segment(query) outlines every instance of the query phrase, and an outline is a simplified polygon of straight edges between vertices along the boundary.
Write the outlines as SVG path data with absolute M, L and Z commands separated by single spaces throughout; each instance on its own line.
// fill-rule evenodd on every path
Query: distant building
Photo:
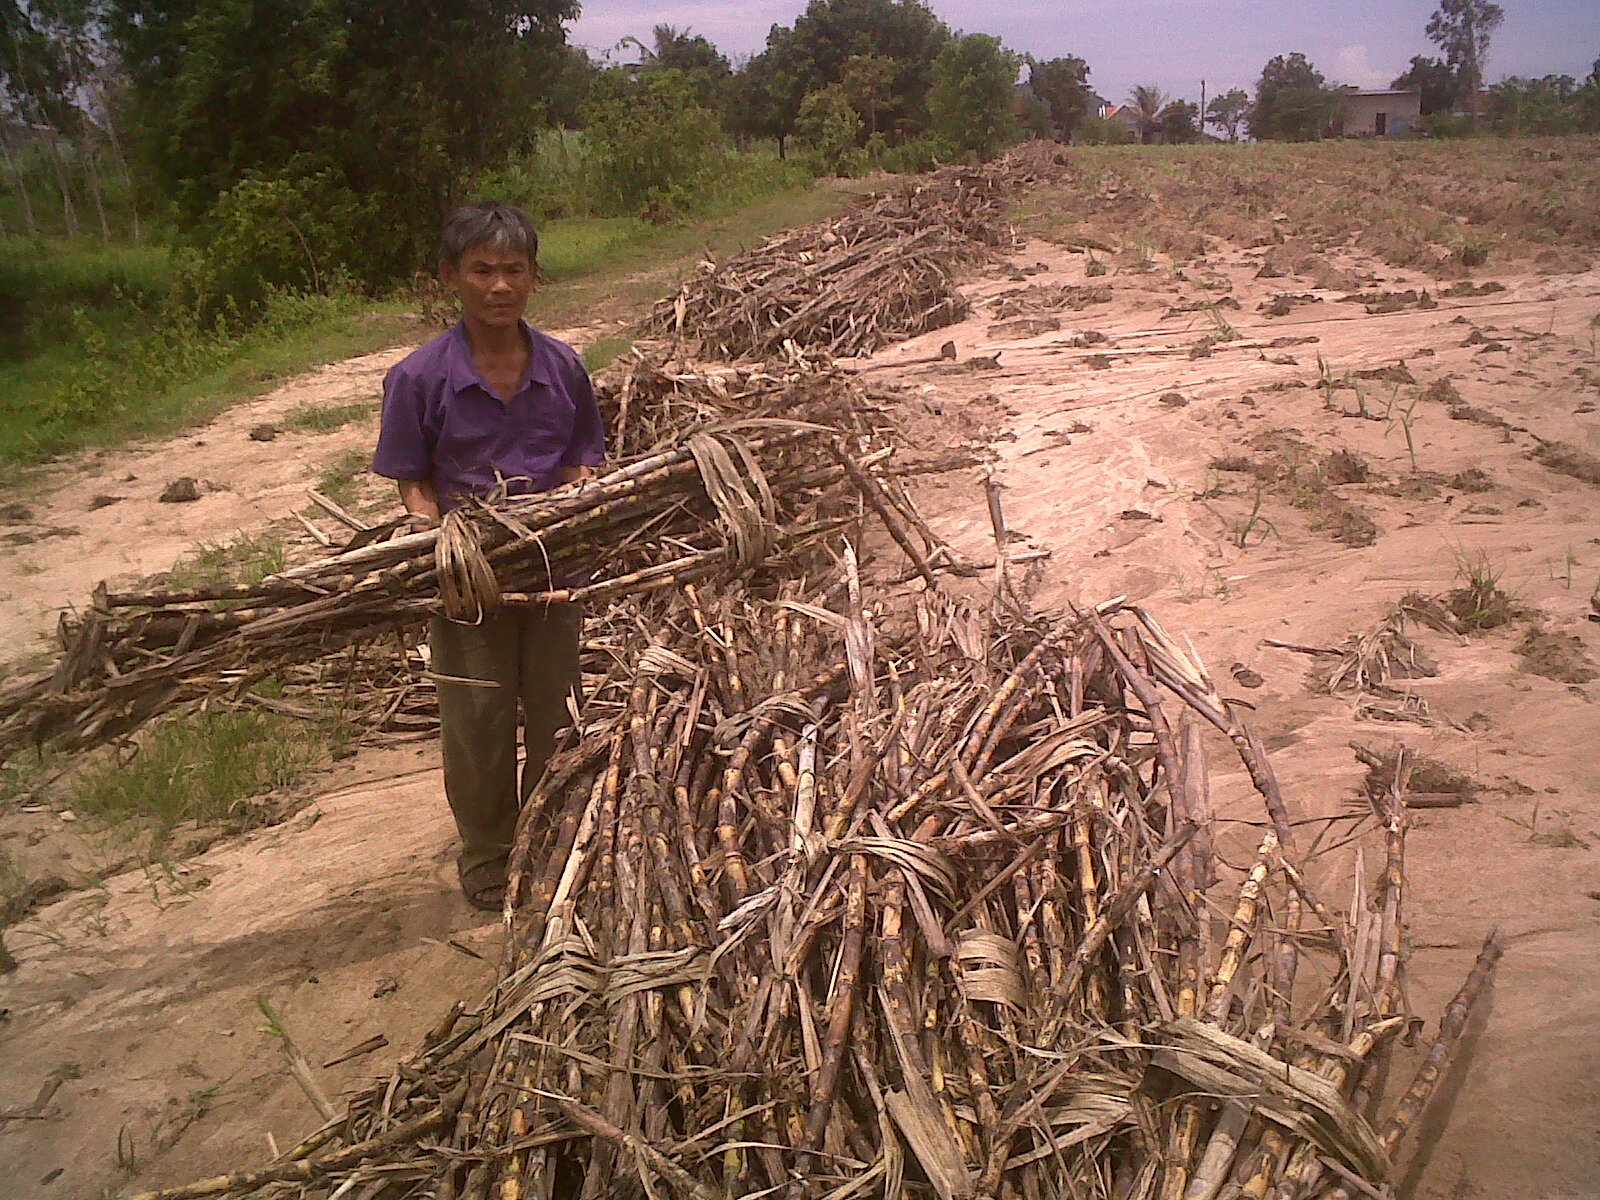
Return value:
M 1137 140 L 1139 134 L 1140 118 L 1138 110 L 1129 105 L 1124 104 L 1119 106 L 1107 105 L 1100 114 L 1104 118 L 1123 128 Z
M 1421 114 L 1421 90 L 1357 89 L 1342 89 L 1334 124 L 1336 134 L 1347 137 L 1378 137 L 1397 136 L 1410 133 Z

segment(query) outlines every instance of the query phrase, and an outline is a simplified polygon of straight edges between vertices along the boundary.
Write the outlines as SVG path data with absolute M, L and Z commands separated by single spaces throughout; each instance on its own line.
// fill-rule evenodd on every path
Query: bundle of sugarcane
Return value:
M 587 704 L 584 735 L 559 754 L 524 814 L 514 853 L 500 982 L 473 1015 L 455 1010 L 422 1050 L 284 1161 L 140 1199 L 263 1193 L 290 1182 L 305 1196 L 821 1198 L 1010 1196 L 1157 1197 L 1384 1195 L 1400 1143 L 1428 1102 L 1499 948 L 1492 938 L 1413 1083 L 1381 1121 L 1371 1114 L 1393 1037 L 1402 1027 L 1403 789 L 1376 805 L 1387 849 L 1381 886 L 1369 901 L 1361 881 L 1347 918 L 1314 892 L 1289 814 L 1260 745 L 1236 723 L 1204 670 L 1139 609 L 1115 603 L 1065 621 L 975 612 L 930 593 L 891 622 L 862 594 L 847 545 L 841 571 L 805 590 L 791 580 L 772 598 L 700 596 L 637 624 L 632 647 Z M 1264 801 L 1261 844 L 1243 878 L 1217 884 L 1201 722 L 1210 722 L 1241 757 Z
M 736 364 L 712 364 L 676 356 L 669 347 L 644 343 L 621 356 L 596 377 L 596 393 L 606 428 L 609 453 L 623 460 L 655 452 L 681 439 L 685 431 L 729 419 L 768 417 L 790 419 L 828 426 L 875 445 L 895 440 L 892 417 L 856 376 L 840 368 L 827 352 L 784 346 L 766 360 Z
M 605 397 L 624 444 L 654 447 L 597 480 L 544 493 L 475 503 L 451 513 L 440 529 L 372 543 L 277 573 L 255 584 L 117 593 L 97 588 L 81 618 L 63 626 L 63 657 L 54 672 L 0 691 L 0 759 L 31 743 L 76 751 L 122 736 L 178 704 L 212 696 L 237 695 L 262 677 L 383 637 L 434 613 L 475 621 L 503 604 L 569 601 L 600 605 L 626 595 L 746 572 L 873 509 L 907 547 L 932 538 L 909 511 L 893 475 L 907 468 L 889 464 L 884 422 L 864 408 L 861 390 L 830 364 L 796 358 L 785 364 L 702 377 L 641 359 Z M 971 461 L 957 451 L 933 467 Z M 663 446 L 668 428 L 679 434 Z
M 1011 246 L 1015 238 L 1002 219 L 1006 202 L 1039 170 L 1037 155 L 1023 154 L 978 168 L 948 167 L 908 180 L 838 218 L 777 234 L 753 249 L 720 262 L 705 261 L 675 295 L 657 303 L 647 324 L 650 329 L 693 341 L 701 357 L 732 360 L 773 354 L 790 342 L 844 356 L 862 355 L 891 342 L 957 322 L 969 309 L 955 285 L 955 272 Z

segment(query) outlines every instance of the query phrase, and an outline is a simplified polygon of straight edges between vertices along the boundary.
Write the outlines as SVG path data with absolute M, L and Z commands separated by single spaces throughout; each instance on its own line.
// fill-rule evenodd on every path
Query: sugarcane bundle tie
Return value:
M 685 443 L 697 466 L 706 494 L 716 508 L 719 529 L 740 570 L 750 570 L 766 559 L 774 547 L 778 530 L 775 502 L 764 471 L 740 435 L 724 431 L 703 431 L 690 436 Z
M 457 508 L 444 516 L 435 546 L 442 614 L 449 620 L 460 623 L 479 624 L 496 613 L 501 605 L 501 590 L 480 543 L 477 530 L 466 509 Z
M 727 751 L 732 751 L 753 728 L 764 723 L 771 724 L 788 723 L 797 727 L 816 720 L 817 712 L 798 693 L 786 693 L 765 698 L 749 709 L 732 713 L 723 718 L 713 729 L 711 740 L 714 746 Z

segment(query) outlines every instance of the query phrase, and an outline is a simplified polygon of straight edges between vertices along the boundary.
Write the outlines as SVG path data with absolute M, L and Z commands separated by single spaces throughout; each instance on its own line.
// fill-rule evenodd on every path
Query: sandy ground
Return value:
M 1585 618 L 1600 575 L 1600 490 L 1529 459 L 1537 437 L 1600 453 L 1594 318 L 1600 311 L 1600 272 L 1553 277 L 1509 269 L 1478 273 L 1506 290 L 1378 314 L 1339 300 L 1355 279 L 1365 291 L 1434 285 L 1351 254 L 1331 262 L 1347 287 L 1318 290 L 1313 278 L 1255 278 L 1263 251 L 1237 249 L 1181 271 L 1162 264 L 1087 278 L 1085 257 L 1036 243 L 1011 256 L 1018 268 L 973 282 L 974 317 L 858 364 L 898 394 L 909 425 L 926 405 L 989 429 L 1014 554 L 1049 551 L 1023 574 L 1039 604 L 1130 595 L 1192 641 L 1231 695 L 1247 701 L 1301 819 L 1355 812 L 1361 772 L 1348 743 L 1404 744 L 1468 772 L 1482 787 L 1470 805 L 1415 814 L 1409 854 L 1410 1001 L 1430 1030 L 1492 926 L 1505 930 L 1508 950 L 1432 1127 L 1423 1130 L 1401 1194 L 1444 1200 L 1600 1198 L 1600 805 L 1596 687 L 1533 674 L 1515 651 L 1532 626 L 1564 637 L 1558 667 L 1600 658 L 1600 627 Z M 316 1065 L 381 1032 L 389 1045 L 320 1074 L 332 1093 L 384 1071 L 458 998 L 474 999 L 491 977 L 499 926 L 467 910 L 450 881 L 450 836 L 431 743 L 362 754 L 320 783 L 315 803 L 285 824 L 203 852 L 174 872 L 128 871 L 47 906 L 10 933 L 22 965 L 0 983 L 0 1107 L 26 1105 L 53 1074 L 63 1081 L 38 1119 L 0 1121 L 8 1195 L 105 1196 L 256 1163 L 319 1123 L 260 1024 L 256 996 L 266 995 Z M 178 441 L 73 465 L 35 497 L 35 524 L 77 527 L 79 534 L 1 553 L 0 653 L 19 653 L 98 577 L 158 570 L 189 546 L 288 513 L 326 455 L 370 439 L 370 426 L 253 444 L 244 431 L 305 399 L 373 398 L 390 353 L 321 371 Z M 1426 702 L 1430 724 L 1373 720 L 1312 686 L 1317 658 L 1262 645 L 1265 638 L 1330 647 L 1373 627 L 1406 592 L 1438 593 L 1460 584 L 1460 563 L 1482 557 L 1524 613 L 1507 627 L 1465 639 L 1418 634 L 1439 673 L 1405 685 Z M 1250 476 L 1210 466 L 1221 455 L 1316 462 L 1337 448 L 1360 454 L 1372 478 L 1331 492 L 1371 520 L 1375 541 L 1355 548 L 1332 540 L 1325 510 L 1293 506 L 1294 488 L 1260 489 Z M 987 558 L 992 535 L 977 480 L 963 475 L 926 486 L 920 498 L 931 521 L 962 550 Z M 1404 364 L 1417 385 L 1368 380 L 1325 403 L 1318 354 L 1332 377 Z M 1223 820 L 1248 810 L 1245 783 L 1219 746 L 1212 763 Z M 190 506 L 157 505 L 159 485 L 180 472 L 228 484 Z M 1481 420 L 1452 419 L 1443 401 L 1411 398 L 1445 375 Z M 1349 896 L 1349 851 L 1318 860 L 1326 895 Z M 1284 292 L 1313 297 L 1272 318 L 1256 306 Z M 1108 297 L 1075 309 L 1060 287 L 1106 287 Z M 992 328 L 1002 310 L 1060 326 Z M 953 337 L 960 362 L 914 364 Z M 1190 356 L 1223 320 L 1238 337 Z M 85 514 L 89 497 L 121 491 L 121 504 Z M 42 569 L 21 577 L 11 565 L 26 557 Z

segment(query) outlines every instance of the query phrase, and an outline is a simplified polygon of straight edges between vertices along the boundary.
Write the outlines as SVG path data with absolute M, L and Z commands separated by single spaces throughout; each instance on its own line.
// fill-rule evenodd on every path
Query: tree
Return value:
M 1048 106 L 1050 119 L 1059 137 L 1069 141 L 1088 111 L 1090 96 L 1088 81 L 1090 69 L 1083 59 L 1073 55 L 1029 63 L 1029 85 L 1033 93 Z
M 928 106 L 935 133 L 957 152 L 974 152 L 980 161 L 986 161 L 1017 136 L 1017 120 L 1012 107 L 1020 58 L 1005 49 L 998 38 L 982 34 L 969 34 L 947 44 L 933 64 Z
M 545 119 L 558 129 L 577 129 L 581 124 L 581 115 L 601 68 L 581 47 L 562 46 L 547 75 L 542 97 Z
M 799 108 L 804 92 L 801 80 L 786 68 L 776 55 L 766 52 L 751 59 L 730 81 L 726 108 L 728 129 L 737 139 L 772 138 L 777 141 L 780 159 L 785 156 L 787 139 L 794 133 Z
M 812 0 L 791 27 L 772 26 L 765 49 L 749 66 L 767 81 L 766 93 L 780 108 L 771 123 L 789 133 L 804 94 L 844 81 L 848 62 L 858 56 L 873 56 L 888 60 L 895 68 L 879 123 L 902 137 L 918 134 L 927 125 L 927 102 L 934 60 L 953 38 L 949 28 L 918 0 Z
M 843 174 L 856 147 L 862 124 L 861 119 L 840 83 L 807 94 L 801 104 L 796 121 L 796 135 L 817 158 L 818 165 L 829 174 Z
M 1305 141 L 1320 138 L 1331 116 L 1335 94 L 1326 85 L 1324 78 L 1300 52 L 1294 52 L 1287 56 L 1277 55 L 1266 64 L 1257 83 L 1255 100 L 1247 119 L 1250 136 L 1259 140 Z
M 1446 62 L 1456 73 L 1465 95 L 1469 111 L 1475 116 L 1481 114 L 1481 93 L 1484 77 L 1483 69 L 1492 35 L 1503 24 L 1504 12 L 1501 6 L 1488 0 L 1440 0 L 1439 5 L 1426 26 L 1426 34 L 1444 53 Z
M 1519 135 L 1553 136 L 1575 133 L 1582 128 L 1584 115 L 1579 85 L 1572 76 L 1551 75 L 1539 78 L 1510 77 L 1488 88 L 1485 117 L 1496 132 L 1514 136 Z
M 659 24 L 653 27 L 651 44 L 647 46 L 636 37 L 623 38 L 621 44 L 634 46 L 641 52 L 642 60 L 639 70 L 642 77 L 667 70 L 678 71 L 690 84 L 701 107 L 716 108 L 725 94 L 724 84 L 731 73 L 730 63 L 705 36 L 695 34 L 687 27 L 680 30 L 670 24 Z
M 879 131 L 880 114 L 887 110 L 891 102 L 891 88 L 897 76 L 897 66 L 892 60 L 878 54 L 861 54 L 851 56 L 844 65 L 840 85 L 843 94 L 864 123 L 866 133 L 869 137 Z
M 1205 122 L 1223 130 L 1229 142 L 1237 142 L 1239 131 L 1250 109 L 1250 96 L 1243 89 L 1235 88 L 1214 98 L 1207 106 Z
M 726 76 L 732 72 L 728 61 L 705 36 L 692 33 L 689 27 L 679 31 L 670 25 L 658 24 L 652 29 L 653 46 L 649 58 L 650 64 L 663 69 L 674 69 L 689 74 L 703 72 L 715 76 Z
M 84 115 L 73 101 L 78 90 L 72 68 L 73 49 L 81 44 L 85 14 L 70 12 L 72 6 L 0 0 L 0 119 L 17 121 L 50 132 L 41 142 L 41 156 L 47 160 L 54 174 L 66 234 L 75 237 L 79 231 L 69 164 L 62 140 L 81 139 Z M 5 155 L 29 233 L 37 232 L 37 225 L 18 158 L 8 129 L 4 137 Z
M 1407 71 L 1393 80 L 1391 86 L 1399 89 L 1418 90 L 1421 95 L 1421 115 L 1426 116 L 1451 110 L 1462 98 L 1464 89 L 1459 73 L 1444 60 L 1419 55 L 1412 58 Z
M 584 115 L 584 126 L 591 145 L 601 199 L 611 212 L 636 214 L 656 222 L 668 221 L 682 212 L 696 187 L 702 183 L 720 147 L 719 124 L 714 113 L 696 102 L 693 80 L 682 71 L 662 68 L 637 81 L 605 77 Z
M 1574 98 L 1579 111 L 1579 126 L 1585 132 L 1600 132 L 1600 58 L 1597 58 L 1589 75 Z
M 1200 134 L 1198 105 L 1192 102 L 1179 99 L 1167 103 L 1158 114 L 1158 123 L 1163 141 L 1168 144 L 1184 144 L 1199 141 Z
M 1127 102 L 1135 117 L 1135 126 L 1139 140 L 1142 144 L 1149 144 L 1159 130 L 1159 115 L 1168 98 L 1156 85 L 1138 85 L 1130 91 Z
M 370 284 L 407 276 L 430 259 L 440 218 L 465 193 L 475 172 L 498 160 L 530 134 L 539 114 L 532 100 L 561 66 L 562 22 L 576 15 L 574 0 L 476 0 L 469 4 L 441 4 L 434 0 L 309 0 L 291 5 L 268 0 L 107 0 L 113 33 L 130 81 L 134 139 L 188 226 L 205 236 L 208 215 L 221 197 L 243 180 L 285 180 L 288 194 L 340 212 L 344 236 L 323 254 Z M 288 209 L 267 217 L 285 226 L 297 217 Z

